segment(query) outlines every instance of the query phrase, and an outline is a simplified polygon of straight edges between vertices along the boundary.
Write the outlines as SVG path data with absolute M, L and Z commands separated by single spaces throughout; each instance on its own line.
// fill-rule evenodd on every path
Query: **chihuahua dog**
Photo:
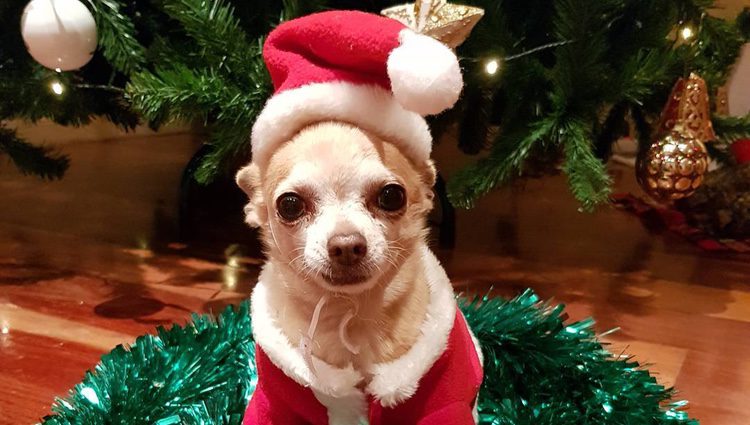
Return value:
M 260 227 L 268 258 L 252 296 L 251 311 L 259 381 L 246 414 L 245 424 L 322 424 L 331 425 L 474 424 L 476 395 L 482 379 L 480 350 L 456 306 L 450 282 L 426 244 L 425 218 L 432 206 L 435 170 L 430 159 L 418 164 L 404 155 L 395 145 L 361 128 L 338 122 L 323 122 L 305 127 L 277 149 L 262 167 L 252 163 L 238 172 L 237 181 L 251 199 L 245 209 L 248 224 Z
M 275 90 L 253 124 L 251 139 L 253 162 L 239 171 L 236 181 L 251 199 L 245 209 L 248 224 L 260 227 L 268 258 L 252 294 L 251 311 L 258 381 L 243 419 L 243 425 L 464 425 L 476 424 L 476 399 L 482 380 L 481 352 L 454 298 L 452 286 L 443 268 L 427 247 L 425 221 L 433 200 L 432 188 L 436 175 L 430 158 L 432 139 L 426 117 L 451 108 L 459 98 L 464 84 L 457 55 L 443 42 L 416 32 L 398 20 L 358 11 L 328 11 L 286 21 L 271 32 L 264 44 L 263 56 Z
M 326 294 L 331 295 L 320 315 L 312 351 L 314 356 L 338 368 L 353 364 L 355 369 L 365 371 L 371 365 L 393 360 L 404 354 L 416 340 L 428 304 L 428 292 L 418 248 L 426 242 L 425 218 L 432 206 L 435 170 L 431 161 L 415 165 L 393 145 L 351 125 L 328 122 L 307 127 L 276 152 L 264 171 L 252 163 L 238 174 L 238 182 L 251 199 L 245 211 L 248 223 L 260 228 L 271 266 L 265 271 L 275 276 L 263 276 L 277 283 L 268 287 L 270 308 L 281 312 L 284 319 L 280 324 L 284 333 L 293 345 L 297 346 L 307 330 L 318 301 Z M 340 344 L 339 324 L 347 312 L 354 312 L 345 331 L 351 344 Z

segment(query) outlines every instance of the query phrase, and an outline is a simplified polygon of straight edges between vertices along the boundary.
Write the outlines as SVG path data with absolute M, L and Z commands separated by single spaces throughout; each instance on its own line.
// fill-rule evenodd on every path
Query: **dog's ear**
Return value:
M 432 190 L 436 182 L 437 174 L 434 162 L 429 158 L 423 165 L 420 169 L 420 174 L 423 181 L 426 187 L 426 195 L 429 200 L 432 200 L 434 197 L 434 191 Z
M 267 223 L 267 210 L 265 206 L 261 185 L 260 167 L 252 163 L 239 170 L 236 176 L 236 184 L 247 194 L 249 201 L 244 210 L 246 223 L 253 227 L 260 227 Z
M 417 216 L 423 216 L 433 209 L 433 203 L 435 195 L 434 188 L 436 180 L 436 170 L 432 160 L 427 160 L 417 165 L 414 169 L 418 172 L 420 186 L 419 191 L 420 194 L 419 199 L 415 200 L 415 207 L 413 210 Z

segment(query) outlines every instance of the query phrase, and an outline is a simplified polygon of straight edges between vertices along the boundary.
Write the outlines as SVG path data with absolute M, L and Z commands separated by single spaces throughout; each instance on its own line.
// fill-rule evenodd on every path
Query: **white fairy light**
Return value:
M 694 35 L 694 30 L 689 26 L 685 26 L 680 30 L 680 34 L 683 40 L 687 40 L 691 39 Z
M 499 71 L 500 67 L 500 63 L 498 59 L 489 59 L 485 64 L 485 72 L 489 75 L 494 75 Z
M 65 90 L 64 86 L 58 81 L 54 81 L 50 84 L 50 88 L 53 93 L 58 96 L 62 95 Z

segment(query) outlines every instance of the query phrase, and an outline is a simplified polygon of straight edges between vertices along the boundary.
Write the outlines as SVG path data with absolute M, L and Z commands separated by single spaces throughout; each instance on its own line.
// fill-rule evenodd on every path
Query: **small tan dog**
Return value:
M 449 278 L 425 242 L 425 218 L 431 207 L 435 172 L 430 157 L 432 138 L 425 116 L 439 113 L 457 102 L 463 83 L 457 56 L 447 46 L 427 36 L 411 31 L 398 21 L 362 12 L 330 11 L 299 18 L 278 26 L 264 44 L 264 56 L 275 90 L 256 119 L 251 135 L 252 163 L 238 172 L 237 182 L 251 199 L 245 210 L 247 223 L 259 227 L 269 256 L 252 294 L 251 311 L 258 381 L 242 422 L 246 425 L 466 425 L 476 424 L 476 399 L 482 380 L 481 354 L 454 297 Z
M 340 368 L 352 364 L 355 369 L 365 372 L 371 365 L 393 360 L 404 354 L 415 342 L 424 318 L 428 301 L 428 290 L 418 249 L 425 244 L 425 218 L 432 206 L 432 187 L 436 175 L 432 163 L 413 164 L 393 145 L 350 125 L 328 122 L 307 127 L 274 154 L 264 171 L 252 163 L 238 174 L 238 183 L 251 198 L 246 210 L 249 224 L 261 227 L 270 264 L 263 277 L 279 283 L 268 287 L 268 308 L 280 311 L 284 318 L 280 323 L 286 336 L 295 347 L 306 334 L 316 306 L 324 295 L 332 295 L 319 315 L 312 355 Z M 354 314 L 340 333 L 341 320 L 350 312 Z M 340 342 L 342 335 L 348 340 L 347 345 Z

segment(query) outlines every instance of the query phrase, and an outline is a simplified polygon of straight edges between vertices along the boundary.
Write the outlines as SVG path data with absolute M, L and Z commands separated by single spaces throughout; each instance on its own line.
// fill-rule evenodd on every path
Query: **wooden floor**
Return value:
M 102 354 L 162 324 L 185 321 L 191 312 L 215 311 L 249 296 L 261 260 L 231 255 L 235 250 L 168 243 L 162 223 L 173 222 L 179 171 L 194 145 L 178 140 L 150 140 L 113 147 L 90 145 L 70 148 L 74 167 L 65 181 L 45 184 L 21 177 L 0 165 L 0 191 L 4 198 L 0 212 L 0 424 L 31 424 L 46 414 L 55 396 L 62 396 Z M 750 258 L 703 253 L 674 236 L 648 233 L 638 219 L 607 207 L 593 215 L 578 212 L 560 176 L 516 184 L 484 200 L 477 209 L 459 214 L 457 248 L 438 252 L 458 290 L 485 291 L 492 287 L 495 294 L 510 296 L 530 286 L 542 296 L 566 303 L 572 320 L 595 316 L 599 332 L 619 327 L 620 331 L 607 337 L 615 352 L 625 350 L 653 367 L 661 382 L 678 387 L 681 397 L 691 400 L 690 412 L 705 425 L 748 425 L 750 416 Z M 119 152 L 103 155 L 101 149 L 121 149 L 134 160 L 148 150 L 149 162 L 122 162 Z M 633 189 L 629 169 L 612 169 L 621 189 Z

